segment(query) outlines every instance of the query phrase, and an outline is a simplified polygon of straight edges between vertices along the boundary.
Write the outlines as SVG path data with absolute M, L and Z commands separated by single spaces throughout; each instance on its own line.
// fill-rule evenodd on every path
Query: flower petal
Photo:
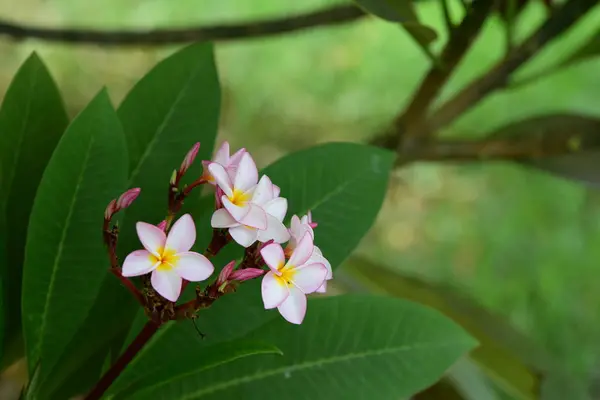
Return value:
M 250 246 L 255 243 L 258 237 L 258 230 L 242 225 L 240 225 L 229 229 L 229 233 L 236 242 L 246 248 Z
M 145 249 L 156 256 L 160 256 L 159 251 L 160 249 L 164 248 L 166 240 L 166 235 L 161 229 L 154 225 L 143 222 L 137 222 L 136 227 L 137 233 L 140 240 Z
M 327 280 L 325 280 L 321 286 L 314 292 L 316 293 L 326 293 L 327 287 Z
M 271 200 L 264 205 L 263 208 L 267 213 L 276 217 L 279 221 L 283 221 L 287 212 L 288 204 L 285 198 L 278 197 Z
M 185 214 L 177 220 L 170 230 L 166 240 L 165 248 L 172 249 L 177 253 L 189 251 L 192 247 L 196 239 L 196 230 L 194 222 L 190 214 Z
M 249 209 L 247 214 L 238 221 L 243 224 L 253 228 L 263 230 L 267 229 L 267 213 L 259 206 L 251 203 L 248 205 Z
M 129 254 L 125 259 L 122 266 L 122 276 L 129 277 L 143 275 L 148 273 L 155 269 L 158 265 L 158 261 L 156 259 L 151 253 L 146 250 L 138 250 Z
M 300 266 L 306 263 L 310 257 L 313 251 L 313 240 L 310 234 L 305 233 L 301 239 L 297 243 L 296 247 L 289 260 L 287 264 L 295 267 Z
M 243 219 L 250 210 L 250 203 L 243 206 L 238 206 L 232 203 L 227 196 L 221 196 L 221 200 L 225 208 L 235 220 L 241 223 L 242 217 Z
M 273 185 L 269 177 L 265 175 L 263 175 L 254 190 L 252 199 L 252 203 L 257 204 L 261 206 L 266 203 L 273 198 Z
M 284 302 L 279 305 L 278 309 L 281 315 L 289 322 L 295 324 L 301 324 L 304 318 L 306 313 L 307 303 L 306 295 L 301 291 L 294 287 L 289 288 L 289 295 Z
M 221 208 L 216 210 L 213 214 L 211 220 L 211 226 L 214 228 L 229 228 L 241 225 L 231 216 L 231 215 L 225 208 Z
M 315 264 L 310 264 L 297 268 L 292 278 L 292 283 L 306 294 L 314 292 L 322 285 L 326 278 L 327 270 L 323 264 L 319 263 L 313 263 Z
M 233 194 L 233 186 L 230 178 L 227 172 L 223 166 L 217 163 L 211 163 L 208 165 L 208 169 L 211 175 L 214 179 L 216 183 L 227 196 L 231 197 Z
M 235 175 L 234 184 L 235 188 L 239 190 L 246 191 L 256 185 L 258 181 L 258 171 L 255 163 L 249 153 L 244 153 L 241 158 Z
M 268 272 L 263 278 L 261 287 L 262 297 L 265 309 L 271 309 L 276 307 L 283 303 L 288 297 L 290 290 L 284 280 L 279 278 L 272 272 Z
M 241 148 L 230 157 L 228 166 L 237 168 L 243 155 L 247 152 L 245 148 Z
M 174 269 L 165 269 L 161 270 L 157 269 L 152 272 L 151 279 L 151 283 L 154 289 L 162 296 L 168 300 L 173 302 L 177 301 L 181 292 L 182 282 L 182 278 L 176 273 Z
M 332 279 L 332 268 L 330 263 L 323 255 L 319 247 L 315 246 L 314 245 L 312 256 L 311 254 L 310 261 L 313 262 L 319 263 L 323 264 L 326 268 L 328 272 L 326 278 L 327 279 Z
M 267 214 L 267 230 L 258 230 L 258 240 L 264 243 L 270 240 L 272 240 L 277 243 L 285 243 L 290 239 L 290 235 L 287 229 L 283 223 L 272 215 Z
M 275 242 L 264 247 L 260 250 L 260 254 L 267 265 L 273 272 L 278 273 L 279 268 L 281 268 L 285 263 L 285 258 L 283 250 L 281 246 Z
M 194 252 L 183 252 L 176 255 L 177 261 L 174 267 L 175 270 L 179 276 L 189 281 L 196 282 L 205 280 L 211 276 L 214 271 L 214 266 L 204 255 Z
M 275 197 L 279 197 L 280 193 L 281 190 L 279 186 L 275 185 L 273 185 L 274 198 Z
M 224 141 L 221 145 L 219 149 L 217 151 L 214 156 L 213 161 L 220 164 L 224 167 L 226 167 L 229 162 L 230 146 L 228 142 L 229 141 Z

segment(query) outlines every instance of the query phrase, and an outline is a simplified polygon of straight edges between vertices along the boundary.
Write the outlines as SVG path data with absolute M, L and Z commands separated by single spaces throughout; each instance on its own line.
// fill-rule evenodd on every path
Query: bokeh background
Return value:
M 479 300 L 484 306 L 504 316 L 552 354 L 584 383 L 600 375 L 600 193 L 577 184 L 513 164 L 476 163 L 468 165 L 418 164 L 396 171 L 377 223 L 356 253 L 381 265 L 453 287 Z M 272 38 L 219 43 L 216 49 L 224 96 L 220 136 L 249 149 L 263 167 L 287 152 L 328 141 L 366 141 L 385 128 L 406 102 L 427 69 L 429 61 L 405 33 L 396 26 L 372 17 L 348 25 L 310 30 Z M 67 0 L 0 0 L 1 18 L 47 26 L 75 26 L 104 28 L 145 28 L 181 26 L 292 14 L 339 3 L 333 0 L 305 0 L 299 3 L 279 0 L 128 0 L 81 1 Z M 176 47 L 111 47 L 58 45 L 32 41 L 15 42 L 0 37 L 0 97 L 5 91 L 17 68 L 33 50 L 39 52 L 59 84 L 72 116 L 80 109 L 106 84 L 116 105 L 143 73 Z M 563 70 L 532 83 L 493 95 L 440 134 L 455 137 L 479 137 L 511 121 L 545 113 L 569 111 L 600 117 L 600 57 Z M 445 99 L 502 57 L 504 32 L 499 19 L 492 18 L 442 95 Z M 556 41 L 517 74 L 521 78 L 534 77 L 550 63 L 565 57 L 572 48 L 599 31 L 600 9 L 595 10 L 567 35 Z M 424 22 L 441 33 L 433 48 L 441 48 L 445 39 L 443 19 L 436 0 L 419 2 L 418 10 Z M 517 38 L 531 32 L 546 14 L 541 4 L 534 2 L 525 10 L 517 30 Z

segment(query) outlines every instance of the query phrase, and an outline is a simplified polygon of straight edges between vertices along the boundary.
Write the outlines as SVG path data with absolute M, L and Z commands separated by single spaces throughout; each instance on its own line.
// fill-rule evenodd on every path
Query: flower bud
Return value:
M 140 188 L 132 188 L 134 189 L 130 189 L 121 195 L 118 199 L 116 203 L 117 211 L 124 209 L 130 206 L 133 202 L 139 195 L 141 190 Z
M 230 279 L 242 282 L 248 280 L 256 278 L 262 276 L 265 272 L 264 270 L 256 268 L 244 268 L 246 269 L 236 270 L 231 274 Z
M 178 178 L 177 170 L 174 170 L 171 176 L 170 181 L 171 186 L 176 186 L 177 182 L 177 176 Z
M 179 169 L 179 174 L 180 176 L 184 174 L 190 167 L 193 163 L 197 155 L 200 148 L 200 143 L 198 142 L 194 144 L 194 145 L 189 151 L 186 155 Z
M 111 219 L 114 214 L 117 210 L 117 205 L 116 207 L 117 201 L 114 199 L 110 201 L 110 202 L 106 208 L 105 211 L 104 216 L 107 221 Z
M 162 221 L 158 224 L 156 226 L 164 232 L 166 227 L 167 222 L 168 221 L 164 220 Z
M 219 286 L 226 282 L 226 281 L 230 279 L 230 275 L 231 275 L 235 267 L 236 261 L 234 260 L 229 263 L 223 268 L 218 277 L 217 281 L 217 285 Z

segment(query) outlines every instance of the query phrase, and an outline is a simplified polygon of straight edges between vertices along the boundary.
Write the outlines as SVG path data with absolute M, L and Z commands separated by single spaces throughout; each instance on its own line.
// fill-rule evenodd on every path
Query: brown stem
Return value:
M 138 289 L 128 278 L 124 277 L 119 269 L 114 268 L 110 268 L 110 270 L 130 292 L 142 307 L 145 307 L 146 301 L 143 295 Z
M 449 124 L 465 112 L 477 104 L 484 98 L 494 91 L 504 87 L 513 72 L 534 56 L 541 49 L 552 40 L 562 34 L 599 2 L 598 0 L 570 0 L 558 9 L 554 10 L 552 14 L 538 30 L 519 46 L 505 59 L 499 63 L 487 73 L 474 81 L 455 96 L 440 107 L 433 115 L 427 123 L 427 127 L 422 130 L 433 132 Z
M 393 131 L 373 140 L 372 143 L 390 149 L 396 149 L 404 138 L 421 135 L 421 131 L 414 128 L 419 124 L 442 89 L 470 47 L 473 41 L 477 36 L 493 7 L 495 0 L 478 0 L 473 3 L 460 25 L 451 31 L 449 40 L 442 52 L 440 59 L 442 67 L 432 66 L 414 94 L 409 104 L 395 120 Z
M 95 386 L 87 395 L 83 400 L 97 400 L 101 398 L 106 391 L 114 382 L 122 372 L 138 353 L 148 342 L 158 330 L 160 325 L 152 321 L 148 321 L 142 330 L 109 370 L 105 373 Z
M 353 21 L 365 16 L 364 12 L 356 6 L 350 5 L 340 5 L 300 15 L 275 19 L 267 19 L 241 23 L 171 29 L 105 31 L 92 29 L 74 28 L 47 28 L 23 25 L 14 23 L 4 20 L 0 20 L 0 35 L 8 36 L 14 39 L 21 39 L 34 38 L 46 41 L 76 44 L 127 45 L 163 45 L 201 41 L 220 41 L 237 39 L 262 37 L 300 30 L 320 26 L 334 25 Z

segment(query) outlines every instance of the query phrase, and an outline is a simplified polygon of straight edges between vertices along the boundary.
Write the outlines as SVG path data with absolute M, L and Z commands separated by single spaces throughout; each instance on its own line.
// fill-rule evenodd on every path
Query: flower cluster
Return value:
M 280 189 L 266 174 L 260 177 L 254 160 L 246 150 L 242 149 L 231 155 L 228 142 L 224 142 L 211 161 L 203 161 L 204 172 L 201 177 L 179 190 L 180 181 L 192 164 L 199 150 L 199 144 L 195 145 L 186 156 L 179 169 L 174 171 L 169 196 L 169 211 L 166 219 L 157 225 L 138 221 L 136 228 L 143 249 L 134 251 L 125 258 L 120 272 L 122 281 L 134 292 L 136 288 L 127 281 L 128 277 L 150 275 L 149 283 L 157 293 L 170 302 L 176 302 L 187 282 L 205 281 L 214 273 L 214 267 L 209 258 L 218 252 L 231 239 L 246 248 L 246 255 L 236 271 L 236 262 L 232 261 L 223 268 L 216 280 L 203 291 L 198 288 L 196 305 L 204 307 L 226 292 L 236 289 L 232 282 L 241 282 L 262 276 L 262 296 L 265 309 L 277 308 L 283 317 L 291 323 L 300 324 L 306 313 L 306 295 L 315 292 L 324 293 L 332 276 L 331 265 L 314 242 L 316 225 L 310 212 L 302 217 L 292 216 L 289 229 L 283 224 L 288 208 L 287 200 L 280 196 Z M 201 184 L 209 184 L 215 187 L 215 210 L 212 216 L 213 238 L 205 255 L 190 251 L 196 239 L 196 229 L 191 215 L 185 214 L 170 227 L 170 223 L 191 190 Z M 113 214 L 131 204 L 139 194 L 139 189 L 133 189 L 108 205 L 105 217 L 105 234 L 114 235 L 106 228 Z M 108 240 L 109 247 L 116 248 L 116 236 L 114 241 Z

